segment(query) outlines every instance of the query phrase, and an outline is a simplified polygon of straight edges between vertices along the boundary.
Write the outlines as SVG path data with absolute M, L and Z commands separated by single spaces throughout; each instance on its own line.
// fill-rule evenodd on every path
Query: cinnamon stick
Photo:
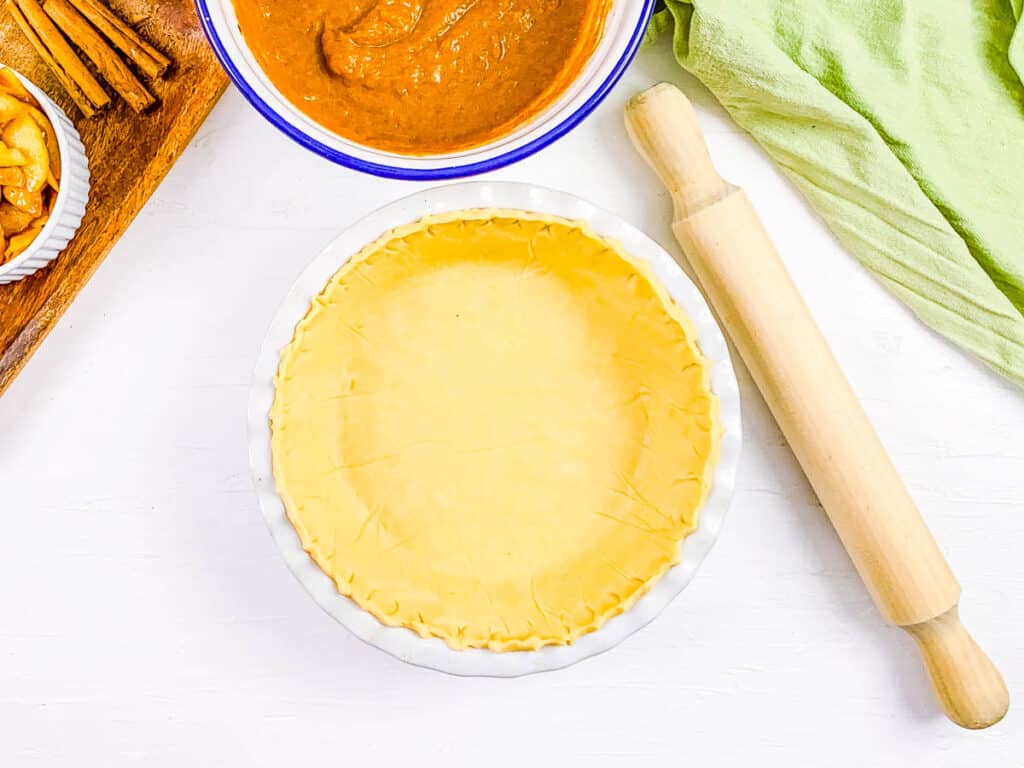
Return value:
M 164 76 L 172 61 L 150 44 L 131 27 L 99 0 L 70 0 L 70 3 L 138 67 L 141 72 L 151 79 L 157 79 Z
M 7 0 L 6 6 L 30 42 L 57 77 L 84 114 L 88 116 L 110 105 L 110 97 L 64 38 L 36 0 Z
M 130 69 L 85 18 L 80 14 L 65 0 L 43 0 L 42 6 L 44 11 L 79 49 L 93 62 L 100 74 L 110 85 L 137 113 L 147 109 L 155 103 L 155 98 L 137 78 Z
M 47 65 L 81 112 L 87 119 L 96 114 L 96 109 L 82 90 L 70 75 L 65 71 L 51 54 L 16 4 L 11 0 L 6 0 L 5 7 L 37 53 Z

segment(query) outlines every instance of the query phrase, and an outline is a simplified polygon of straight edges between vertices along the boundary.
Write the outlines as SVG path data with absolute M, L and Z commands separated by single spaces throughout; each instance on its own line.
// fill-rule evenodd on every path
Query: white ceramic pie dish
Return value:
M 346 229 L 310 264 L 290 290 L 269 329 L 256 365 L 249 403 L 250 458 L 261 510 L 286 563 L 320 607 L 362 640 L 406 662 L 454 674 L 509 677 L 561 668 L 609 649 L 651 621 L 688 583 L 716 540 L 732 497 L 741 445 L 741 416 L 738 389 L 726 342 L 701 294 L 668 253 L 644 234 L 618 218 L 572 195 L 526 184 L 477 182 L 434 188 L 406 197 L 373 213 Z M 466 209 L 493 208 L 533 211 L 586 222 L 599 234 L 620 243 L 629 254 L 648 263 L 654 274 L 695 325 L 699 347 L 711 365 L 711 386 L 720 402 L 720 416 L 724 432 L 708 498 L 700 512 L 697 530 L 684 541 L 681 562 L 670 570 L 633 606 L 570 646 L 549 646 L 533 651 L 499 653 L 482 649 L 454 650 L 437 638 L 424 639 L 409 629 L 386 626 L 341 593 L 304 550 L 274 485 L 269 416 L 274 397 L 274 379 L 282 351 L 293 338 L 294 329 L 333 274 L 352 256 L 387 231 L 429 215 Z
M 27 249 L 10 261 L 0 266 L 0 284 L 12 283 L 32 274 L 57 258 L 77 231 L 84 215 L 89 195 L 89 171 L 84 147 L 76 130 L 67 116 L 44 92 L 19 73 L 12 70 L 39 104 L 54 129 L 60 155 L 61 165 L 60 187 L 52 214 L 43 228 Z

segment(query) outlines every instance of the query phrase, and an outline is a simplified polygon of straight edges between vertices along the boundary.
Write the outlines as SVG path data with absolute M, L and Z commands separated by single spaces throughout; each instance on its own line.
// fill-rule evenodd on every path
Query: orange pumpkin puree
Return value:
M 510 133 L 555 101 L 575 79 L 597 47 L 611 0 L 234 0 L 239 26 L 256 59 L 274 85 L 298 109 L 329 130 L 355 142 L 383 150 L 415 155 L 438 154 L 468 149 Z

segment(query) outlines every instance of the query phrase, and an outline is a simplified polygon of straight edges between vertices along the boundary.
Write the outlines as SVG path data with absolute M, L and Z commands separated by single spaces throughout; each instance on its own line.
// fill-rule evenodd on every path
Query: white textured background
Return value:
M 1001 666 L 1017 704 L 1003 723 L 985 733 L 962 732 L 939 715 L 909 637 L 883 625 L 745 371 L 740 371 L 747 435 L 738 493 L 721 539 L 693 583 L 657 621 L 613 651 L 569 670 L 518 680 L 457 679 L 406 666 L 356 641 L 317 608 L 284 567 L 263 524 L 247 474 L 245 419 L 249 377 L 265 328 L 292 280 L 341 227 L 414 188 L 338 169 L 286 141 L 230 90 L 155 196 L 0 404 L 0 766 L 229 766 L 431 764 L 658 766 L 802 765 L 954 768 L 1024 766 L 1024 396 L 928 332 L 841 249 L 777 171 L 696 83 L 680 74 L 665 47 L 645 52 L 602 108 L 568 139 L 494 178 L 534 182 L 574 192 L 625 217 L 677 254 L 668 226 L 668 201 L 624 138 L 620 112 L 630 94 L 660 79 L 675 79 L 696 101 L 722 174 L 747 188 L 963 584 L 964 621 Z

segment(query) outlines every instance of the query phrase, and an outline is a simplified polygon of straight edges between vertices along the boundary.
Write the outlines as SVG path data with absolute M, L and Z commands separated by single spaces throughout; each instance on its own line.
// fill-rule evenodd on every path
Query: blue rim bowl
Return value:
M 273 88 L 241 41 L 241 33 L 232 36 L 233 13 L 232 0 L 195 0 L 196 10 L 203 30 L 217 58 L 233 83 L 254 108 L 275 127 L 303 147 L 335 163 L 366 173 L 386 178 L 416 181 L 435 181 L 465 177 L 493 171 L 527 158 L 566 135 L 590 115 L 622 77 L 639 49 L 657 0 L 639 0 L 632 11 L 621 11 L 635 23 L 622 30 L 624 45 L 620 45 L 615 58 L 597 62 L 602 76 L 595 79 L 592 68 L 601 53 L 600 48 L 568 91 L 540 115 L 513 134 L 461 153 L 423 157 L 385 152 L 356 144 L 332 133 L 304 116 Z M 512 145 L 507 149 L 480 160 L 462 161 L 459 155 L 473 155 L 503 145 Z M 615 14 L 631 3 L 627 0 L 614 0 L 611 13 Z M 360 157 L 358 153 L 382 156 L 385 161 Z M 573 89 L 589 75 L 591 79 L 573 94 Z M 425 160 L 438 163 L 432 167 L 421 167 Z

